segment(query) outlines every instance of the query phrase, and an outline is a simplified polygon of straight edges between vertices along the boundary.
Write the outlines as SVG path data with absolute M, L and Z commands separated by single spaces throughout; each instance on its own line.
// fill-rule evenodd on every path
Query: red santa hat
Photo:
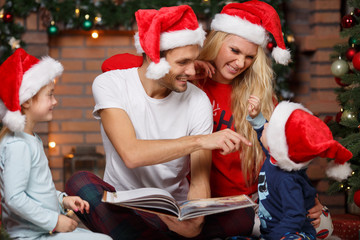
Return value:
M 159 10 L 150 9 L 144 10 L 138 10 L 135 14 L 138 27 L 138 31 L 135 35 L 135 46 L 138 53 L 145 53 L 152 61 L 147 70 L 146 76 L 151 79 L 159 79 L 166 75 L 170 71 L 170 66 L 165 58 L 160 58 L 160 51 L 168 50 L 189 45 L 198 45 L 202 46 L 205 39 L 206 33 L 198 23 L 196 16 L 190 6 L 186 5 L 179 5 L 181 6 L 168 7 L 164 7 Z
M 265 48 L 268 41 L 267 31 L 271 33 L 276 41 L 277 45 L 272 51 L 272 55 L 276 62 L 285 65 L 292 59 L 289 51 L 286 47 L 283 38 L 280 19 L 275 9 L 267 3 L 255 0 L 251 0 L 243 3 L 232 3 L 225 5 L 220 14 L 216 14 L 211 24 L 211 30 L 220 31 L 237 35 Z
M 62 74 L 63 70 L 63 66 L 57 61 L 49 57 L 45 57 L 40 60 L 33 56 L 28 54 L 23 49 L 19 48 L 0 65 L 0 91 L 0 119 L 4 125 L 8 127 L 12 131 L 16 132 L 23 131 L 25 124 L 25 117 L 21 112 L 21 105 L 26 101 L 33 97 L 41 88 L 54 80 L 58 76 Z
M 317 117 L 313 116 L 311 112 L 300 104 L 283 101 L 277 105 L 270 119 L 266 132 L 266 136 L 268 143 L 270 155 L 275 159 L 279 167 L 287 171 L 298 170 L 308 165 L 314 157 L 320 157 L 333 158 L 335 159 L 327 171 L 327 175 L 337 180 L 342 180 L 350 176 L 352 171 L 349 163 L 345 163 L 353 156 L 351 152 L 344 147 L 338 142 L 334 140 L 331 132 L 327 125 Z

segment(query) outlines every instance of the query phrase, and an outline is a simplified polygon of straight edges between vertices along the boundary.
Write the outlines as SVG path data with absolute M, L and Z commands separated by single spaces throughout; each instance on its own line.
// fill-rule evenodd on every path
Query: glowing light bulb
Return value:
M 97 31 L 93 31 L 91 35 L 91 36 L 93 39 L 97 39 L 99 36 L 98 32 Z
M 52 141 L 48 143 L 50 149 L 51 148 L 55 148 L 56 144 L 56 142 Z

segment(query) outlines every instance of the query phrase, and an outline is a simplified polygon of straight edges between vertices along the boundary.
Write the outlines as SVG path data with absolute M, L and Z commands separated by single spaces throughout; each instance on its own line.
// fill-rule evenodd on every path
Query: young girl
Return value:
M 82 239 L 107 240 L 112 239 L 105 235 L 91 232 L 87 230 L 77 228 L 78 223 L 73 219 L 65 215 L 65 209 L 89 213 L 89 204 L 85 201 L 78 197 L 69 196 L 56 190 L 53 182 L 52 177 L 41 139 L 33 131 L 35 125 L 39 122 L 52 120 L 52 111 L 57 102 L 53 94 L 54 88 L 54 79 L 62 74 L 63 68 L 61 64 L 50 57 L 46 57 L 40 60 L 28 54 L 22 49 L 17 49 L 0 67 L 0 85 L 4 87 L 0 88 L 0 115 L 3 125 L 0 135 L 0 191 L 2 198 L 2 220 L 5 229 L 9 234 L 11 238 L 22 239 Z

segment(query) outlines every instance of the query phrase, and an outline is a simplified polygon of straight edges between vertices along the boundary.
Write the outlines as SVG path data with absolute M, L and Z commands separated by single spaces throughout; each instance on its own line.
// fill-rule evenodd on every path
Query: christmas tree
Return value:
M 360 0 L 351 0 L 347 2 L 350 12 L 343 16 L 341 23 L 342 29 L 340 35 L 347 40 L 345 43 L 334 46 L 335 54 L 332 55 L 333 62 L 331 68 L 331 73 L 335 76 L 335 80 L 340 87 L 336 89 L 337 99 L 341 107 L 334 121 L 329 122 L 329 126 L 333 133 L 334 137 L 339 138 L 341 143 L 353 153 L 353 157 L 349 162 L 353 171 L 350 177 L 342 182 L 330 180 L 330 184 L 329 193 L 346 192 L 349 203 L 353 202 L 360 207 L 360 132 L 360 50 Z

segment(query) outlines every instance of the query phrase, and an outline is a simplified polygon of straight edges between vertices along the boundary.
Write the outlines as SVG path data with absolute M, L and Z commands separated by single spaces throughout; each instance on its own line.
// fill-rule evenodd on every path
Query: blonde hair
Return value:
M 268 121 L 274 108 L 274 97 L 276 97 L 274 93 L 274 73 L 271 67 L 270 61 L 263 49 L 259 46 L 254 61 L 250 67 L 232 81 L 232 86 L 231 107 L 233 115 L 235 130 L 249 140 L 254 145 L 250 147 L 243 145 L 240 151 L 242 170 L 246 183 L 250 185 L 256 182 L 259 173 L 264 160 L 264 154 L 258 141 L 256 132 L 253 129 L 251 125 L 246 119 L 248 112 L 248 103 L 247 101 L 250 95 L 257 95 L 261 100 L 261 112 Z M 211 31 L 208 36 L 204 44 L 204 46 L 198 59 L 212 62 L 216 58 L 224 40 L 231 34 L 218 31 Z

